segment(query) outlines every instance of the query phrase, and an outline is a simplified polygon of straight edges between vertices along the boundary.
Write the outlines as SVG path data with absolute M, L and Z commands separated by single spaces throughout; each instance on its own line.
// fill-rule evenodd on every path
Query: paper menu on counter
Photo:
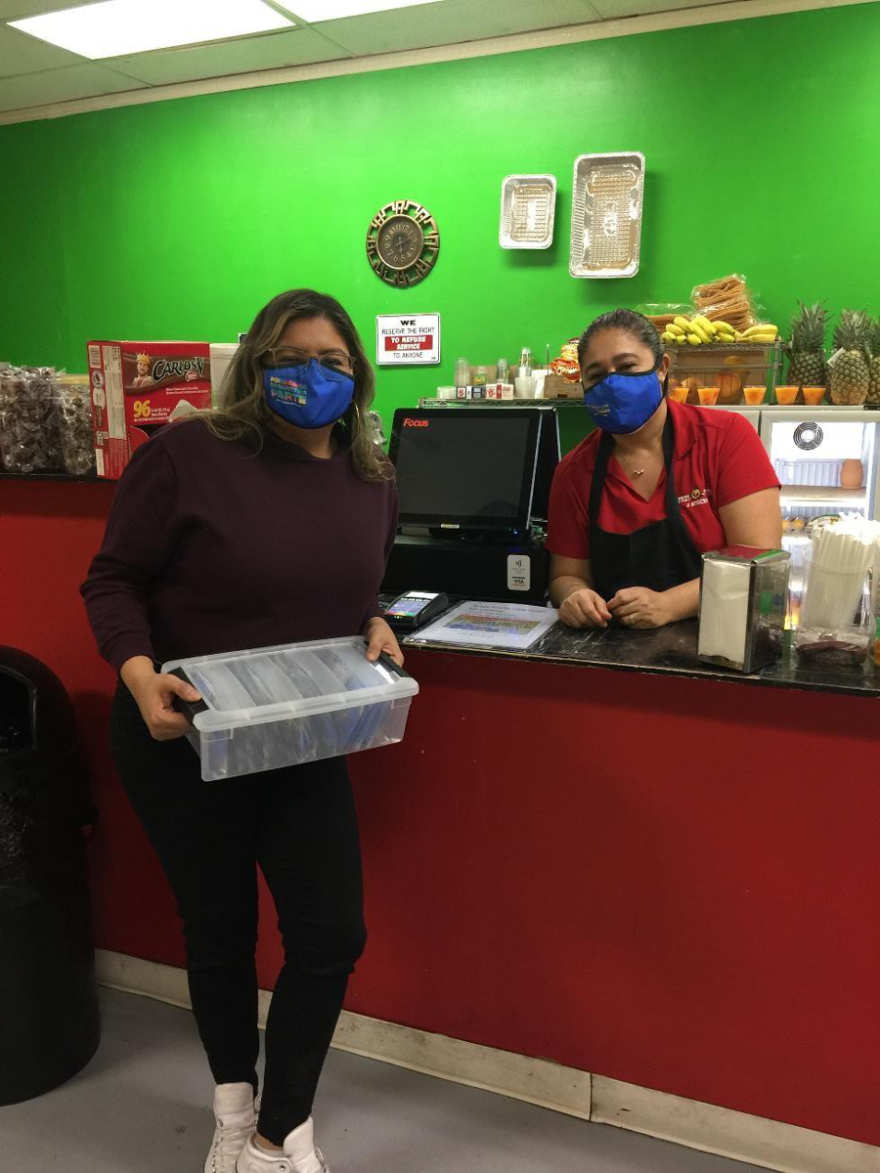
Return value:
M 556 623 L 558 615 L 556 609 L 535 605 L 527 605 L 498 602 L 468 601 L 459 604 L 435 621 L 408 638 L 406 643 L 428 642 L 520 650 L 528 649 Z

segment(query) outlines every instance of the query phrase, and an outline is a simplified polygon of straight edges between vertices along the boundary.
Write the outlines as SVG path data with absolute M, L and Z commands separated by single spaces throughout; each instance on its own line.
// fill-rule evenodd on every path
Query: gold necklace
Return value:
M 646 469 L 642 468 L 636 469 L 627 467 L 626 463 L 622 460 L 620 455 L 618 455 L 617 459 L 624 469 L 628 476 L 636 478 L 644 475 Z
M 631 458 L 619 450 L 615 454 L 617 460 L 628 476 L 632 478 L 638 478 L 644 475 L 647 471 L 646 467 L 636 468 L 630 467 L 628 462 Z

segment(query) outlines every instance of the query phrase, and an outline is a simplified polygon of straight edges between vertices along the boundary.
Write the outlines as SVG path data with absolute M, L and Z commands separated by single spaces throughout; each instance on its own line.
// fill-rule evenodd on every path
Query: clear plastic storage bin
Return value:
M 204 700 L 190 707 L 194 725 L 188 737 L 201 757 L 201 778 L 209 781 L 290 766 L 392 744 L 403 739 L 412 696 L 418 692 L 418 683 L 384 654 L 377 663 L 366 660 L 364 640 L 355 636 L 171 661 L 162 668 L 190 681 Z

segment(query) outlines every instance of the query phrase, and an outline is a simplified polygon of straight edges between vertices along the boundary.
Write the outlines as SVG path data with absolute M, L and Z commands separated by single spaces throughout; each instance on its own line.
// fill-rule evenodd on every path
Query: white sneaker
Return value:
M 235 1173 L 330 1173 L 321 1151 L 314 1146 L 312 1117 L 286 1136 L 282 1152 L 269 1152 L 256 1145 L 254 1137 L 249 1140 L 240 1154 L 235 1169 Z
M 254 1089 L 250 1083 L 229 1083 L 216 1086 L 214 1097 L 214 1110 L 216 1125 L 213 1142 L 204 1166 L 204 1173 L 235 1173 L 237 1159 L 256 1126 L 256 1112 L 254 1100 Z

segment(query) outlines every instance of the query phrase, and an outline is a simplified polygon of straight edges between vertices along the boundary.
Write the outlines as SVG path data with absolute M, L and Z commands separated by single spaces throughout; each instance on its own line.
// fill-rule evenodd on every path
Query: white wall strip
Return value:
M 802 1128 L 594 1075 L 592 1121 L 614 1125 L 694 1148 L 788 1173 L 877 1173 L 880 1168 L 880 1148 Z
M 540 1060 L 343 1011 L 333 1042 L 334 1047 L 436 1077 L 514 1098 L 588 1120 L 591 1112 L 591 1077 L 589 1073 Z
M 332 1045 L 336 1048 L 462 1084 L 505 1095 L 591 1121 L 625 1128 L 693 1148 L 787 1173 L 879 1173 L 880 1148 L 594 1075 L 572 1068 L 343 1011 Z M 190 1003 L 184 970 L 99 949 L 96 960 L 100 984 L 188 1008 Z M 271 994 L 260 991 L 259 1024 L 264 1027 Z
M 232 75 L 26 108 L 0 113 L 0 125 L 55 118 L 100 110 L 216 93 L 307 81 L 323 78 L 452 61 L 679 28 L 790 14 L 796 12 L 874 3 L 878 0 L 727 0 L 716 4 L 617 20 L 575 25 L 442 46 Z

